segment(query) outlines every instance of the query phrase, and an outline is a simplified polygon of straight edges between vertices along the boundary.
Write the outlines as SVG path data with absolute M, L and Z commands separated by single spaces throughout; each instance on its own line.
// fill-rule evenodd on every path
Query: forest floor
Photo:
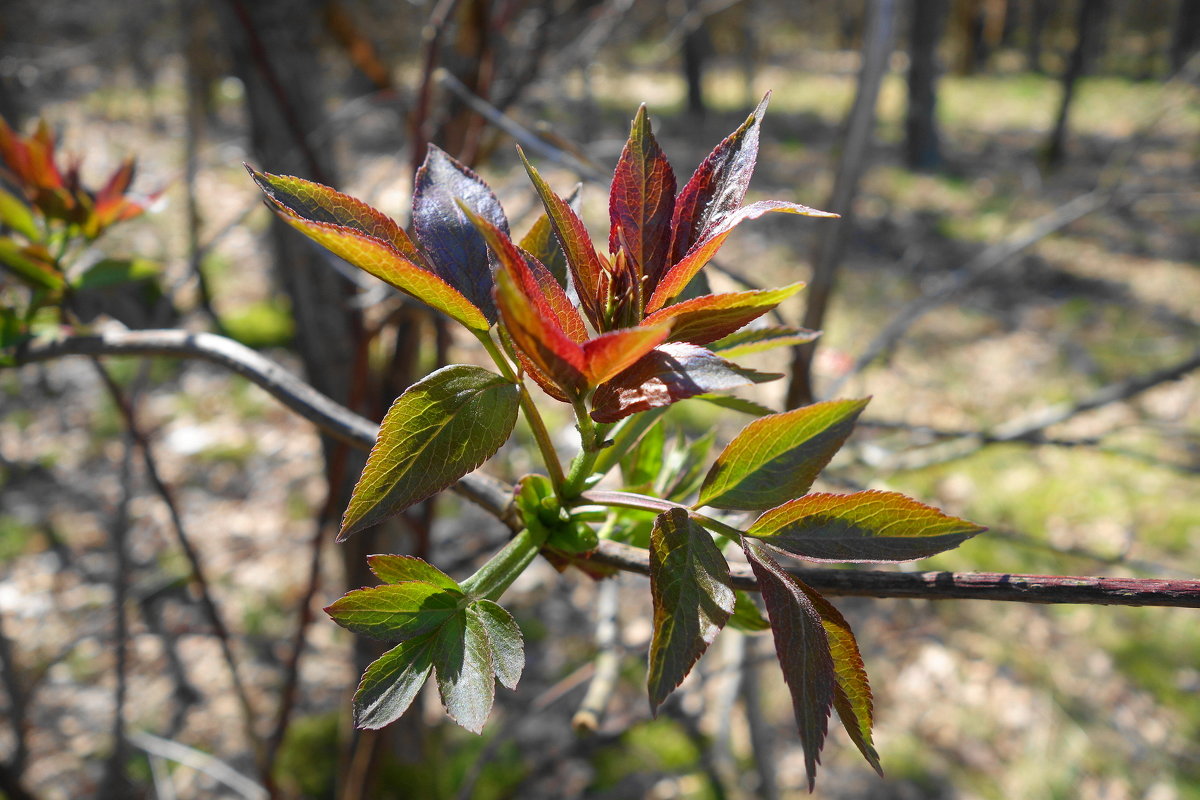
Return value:
M 946 78 L 939 98 L 946 166 L 934 174 L 912 174 L 901 165 L 903 82 L 892 75 L 883 88 L 878 134 L 817 363 L 819 388 L 846 377 L 839 396 L 874 396 L 849 455 L 835 463 L 834 481 L 903 491 L 993 529 L 955 552 L 904 568 L 1175 577 L 1200 575 L 1200 378 L 1195 374 L 1049 428 L 1058 445 L 1002 444 L 952 449 L 928 430 L 985 431 L 1190 356 L 1200 341 L 1200 105 L 1194 90 L 1101 77 L 1082 84 L 1065 165 L 1049 172 L 1038 161 L 1058 96 L 1051 79 L 1016 74 Z M 830 734 L 816 797 L 1200 799 L 1200 633 L 1194 610 L 855 599 L 836 602 L 857 631 L 876 698 L 876 738 L 888 778 L 877 780 L 841 733 Z M 111 531 L 128 519 L 132 560 L 127 725 L 210 753 L 246 775 L 254 766 L 225 661 L 190 590 L 169 514 L 136 459 L 129 464 L 121 419 L 88 362 L 74 360 L 0 373 L 0 614 L 23 696 L 28 785 L 46 799 L 90 796 L 111 745 L 114 675 Z M 643 578 L 621 578 L 623 681 L 598 736 L 580 740 L 568 728 L 588 670 L 595 585 L 578 573 L 559 574 L 540 562 L 505 601 L 525 630 L 529 663 L 518 693 L 501 692 L 485 735 L 474 738 L 446 722 L 431 691 L 418 711 L 428 725 L 423 761 L 386 767 L 396 797 L 715 798 L 707 774 L 731 775 L 730 793 L 750 797 L 754 780 L 745 712 L 733 707 L 730 663 L 755 662 L 777 778 L 786 798 L 804 796 L 803 762 L 783 687 L 763 637 L 724 636 L 666 715 L 650 720 L 642 687 L 650 602 Z M 108 365 L 131 396 L 229 626 L 262 732 L 269 727 L 308 569 L 314 515 L 323 498 L 317 435 L 259 389 L 208 364 L 109 360 Z M 45 103 L 42 110 L 96 176 L 130 152 L 139 156 L 138 190 L 166 187 L 166 206 L 104 239 L 104 250 L 159 259 L 172 295 L 186 308 L 197 296 L 188 263 L 179 76 L 167 69 L 147 92 L 119 79 Z M 248 157 L 233 83 L 204 141 L 196 184 L 204 242 L 223 231 L 203 263 L 227 327 L 295 371 L 299 366 L 283 347 L 290 320 L 268 273 L 263 233 L 268 217 L 240 163 Z M 688 119 L 677 76 L 636 69 L 597 69 L 594 109 L 583 109 L 574 86 L 536 87 L 519 116 L 560 126 L 597 165 L 613 163 L 637 104 L 645 101 L 680 179 L 754 106 L 733 72 L 712 75 L 708 117 Z M 755 87 L 774 90 L 750 199 L 781 198 L 820 207 L 827 196 L 854 77 L 778 66 L 760 72 Z M 307 796 L 327 796 L 356 676 L 348 635 L 317 613 L 303 662 L 297 720 L 280 758 L 279 785 Z M 1007 260 L 916 323 L 882 362 L 849 376 L 854 361 L 889 319 L 984 249 L 1098 186 L 1118 188 L 1118 199 Z M 394 110 L 359 103 L 341 108 L 343 190 L 404 219 L 410 188 L 402 122 Z M 805 279 L 818 220 L 764 219 L 738 230 L 717 259 L 725 270 L 764 286 Z M 469 558 L 498 543 L 504 531 L 456 499 L 445 499 L 434 531 L 432 560 L 467 571 Z M 506 139 L 480 171 L 495 187 L 518 232 L 529 226 L 534 201 Z M 230 791 L 199 770 L 168 766 L 178 797 L 221 797 Z M 337 546 L 325 541 L 319 607 L 345 589 Z M 594 232 L 608 224 L 603 187 L 585 187 L 584 213 Z M 507 447 L 486 469 L 510 478 L 528 468 L 520 446 Z M 715 417 L 684 403 L 675 424 L 694 434 L 714 426 Z M 148 786 L 160 762 L 136 755 L 130 768 Z M 0 725 L 0 752 L 12 753 L 16 740 L 8 723 Z M 545 165 L 552 184 L 565 189 L 575 178 Z M 803 294 L 781 310 L 794 323 L 803 311 Z M 17 718 L 10 695 L 1 692 L 0 719 Z M 772 386 L 759 397 L 778 408 L 783 387 Z M 206 319 L 193 311 L 182 324 L 202 330 Z M 451 358 L 476 359 L 459 341 Z M 778 353 L 752 365 L 779 367 Z

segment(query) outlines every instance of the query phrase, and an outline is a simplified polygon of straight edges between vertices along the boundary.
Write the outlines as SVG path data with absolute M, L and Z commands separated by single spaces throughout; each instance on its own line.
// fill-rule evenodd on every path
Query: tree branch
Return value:
M 882 598 L 967 599 L 1037 603 L 1078 603 L 1108 605 L 1200 607 L 1200 581 L 1093 577 L 1019 575 L 999 573 L 895 572 L 848 569 L 794 569 L 790 572 L 816 589 L 832 596 L 866 596 Z M 36 342 L 20 348 L 15 359 L 18 365 L 46 361 L 70 355 L 159 355 L 203 359 L 218 363 L 251 380 L 327 433 L 360 448 L 373 446 L 378 426 L 334 402 L 274 362 L 238 343 L 212 334 L 167 330 L 141 331 L 109 331 L 96 335 L 70 337 L 50 342 Z M 512 487 L 478 472 L 461 478 L 452 488 L 515 530 L 518 524 L 511 512 Z M 603 540 L 590 557 L 591 562 L 634 573 L 649 574 L 648 551 Z M 758 588 L 748 567 L 733 567 L 734 587 L 754 591 Z

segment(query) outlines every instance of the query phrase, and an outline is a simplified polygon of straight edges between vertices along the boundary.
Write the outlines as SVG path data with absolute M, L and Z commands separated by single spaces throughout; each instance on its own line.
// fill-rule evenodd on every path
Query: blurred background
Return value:
M 134 191 L 162 194 L 151 212 L 112 231 L 96 247 L 154 261 L 151 278 L 93 297 L 96 325 L 217 331 L 259 349 L 357 412 L 379 420 L 395 394 L 439 364 L 480 358 L 438 319 L 330 260 L 272 220 L 241 163 L 334 185 L 407 223 L 413 172 L 432 141 L 471 166 L 493 186 L 519 234 L 539 213 L 513 146 L 517 140 L 561 194 L 582 181 L 582 211 L 595 236 L 607 229 L 607 179 L 641 102 L 682 184 L 696 164 L 771 91 L 751 200 L 777 198 L 842 212 L 841 222 L 767 218 L 741 226 L 706 273 L 717 291 L 806 280 L 810 289 L 780 308 L 784 321 L 824 330 L 816 348 L 759 355 L 753 365 L 787 374 L 754 398 L 777 409 L 833 395 L 875 397 L 823 488 L 894 488 L 992 528 L 955 552 L 905 568 L 1178 578 L 1200 573 L 1200 190 L 1200 3 L 1189 0 L 673 0 L 661 4 L 628 0 L 127 0 L 121 3 L 7 0 L 0 7 L 0 114 L 21 133 L 44 118 L 93 184 L 129 155 L 139 159 Z M 526 634 L 528 666 L 517 693 L 503 691 L 481 738 L 453 726 L 427 690 L 401 722 L 378 735 L 353 732 L 348 699 L 375 646 L 341 631 L 319 611 L 348 588 L 370 584 L 365 553 L 416 553 L 460 579 L 504 540 L 505 528 L 455 497 L 439 498 L 341 546 L 332 535 L 362 461 L 246 381 L 210 363 L 108 359 L 127 404 L 120 408 L 89 364 L 72 359 L 0 372 L 0 798 L 788 798 L 806 795 L 802 754 L 768 636 L 725 632 L 657 720 L 649 718 L 643 684 L 651 615 L 646 580 L 628 575 L 603 584 L 538 562 L 505 599 Z M 1194 610 L 846 598 L 835 600 L 856 630 L 876 695 L 876 739 L 887 777 L 880 781 L 839 731 L 831 732 L 814 796 L 832 798 L 1200 798 L 1200 627 Z M 619 683 L 595 732 L 571 731 L 599 650 L 619 659 Z M 687 441 L 714 430 L 722 443 L 742 422 L 684 402 L 671 419 Z M 532 469 L 524 428 L 486 469 L 510 480 Z M 577 438 L 563 415 L 559 433 L 565 450 Z

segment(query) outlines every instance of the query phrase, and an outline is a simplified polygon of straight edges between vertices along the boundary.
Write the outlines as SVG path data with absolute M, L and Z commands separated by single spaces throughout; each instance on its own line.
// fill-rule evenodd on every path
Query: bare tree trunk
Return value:
M 1169 58 L 1172 73 L 1179 72 L 1190 58 L 1200 50 L 1200 3 L 1195 0 L 1179 0 L 1174 25 L 1174 36 L 1171 43 Z
M 682 45 L 682 63 L 687 92 L 687 113 L 694 118 L 700 119 L 704 117 L 707 109 L 704 97 L 703 84 L 704 63 L 711 47 L 704 21 L 701 20 L 685 32 Z M 692 0 L 685 5 L 690 13 L 698 13 L 696 0 Z
M 1042 74 L 1046 71 L 1043 62 L 1043 37 L 1046 25 L 1051 12 L 1051 6 L 1049 0 L 1028 0 L 1028 21 L 1026 47 L 1026 69 L 1037 74 Z
M 948 0 L 913 0 L 910 39 L 910 62 L 908 78 L 908 105 L 906 121 L 906 162 L 911 169 L 930 170 L 940 166 L 941 157 L 936 116 L 937 82 L 939 76 L 938 49 L 944 20 L 948 11 Z
M 1065 154 L 1065 144 L 1070 108 L 1073 100 L 1078 79 L 1085 74 L 1087 66 L 1087 56 L 1090 50 L 1090 39 L 1097 27 L 1093 22 L 1100 9 L 1103 0 L 1080 0 L 1078 8 L 1077 23 L 1077 38 L 1068 63 L 1062 77 L 1062 96 L 1054 128 L 1045 146 L 1045 160 L 1048 166 L 1053 167 L 1061 163 Z
M 846 240 L 853 223 L 852 205 L 864 167 L 875 123 L 875 109 L 880 87 L 890 59 L 896 10 L 896 0 L 873 0 L 869 4 L 863 44 L 863 58 L 855 101 L 847 122 L 845 140 L 832 193 L 826 209 L 843 215 L 838 219 L 822 223 L 813 255 L 813 273 L 808 292 L 808 302 L 803 325 L 817 330 L 822 326 L 835 281 L 836 271 L 845 249 Z M 814 398 L 811 369 L 816 343 L 795 348 L 793 352 L 792 372 L 786 400 L 787 407 L 792 408 L 812 402 Z

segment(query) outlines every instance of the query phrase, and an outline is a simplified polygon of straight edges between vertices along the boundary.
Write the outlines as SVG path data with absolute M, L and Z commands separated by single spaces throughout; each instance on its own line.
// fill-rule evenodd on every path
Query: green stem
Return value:
M 461 588 L 471 599 L 480 599 L 497 600 L 535 558 L 544 542 L 545 536 L 532 533 L 529 529 L 523 529 L 505 546 L 468 578 L 461 583 Z
M 612 424 L 597 424 L 593 422 L 582 399 L 576 399 L 573 404 L 581 438 L 581 450 L 571 463 L 563 489 L 564 495 L 568 498 L 576 497 L 583 491 L 585 481 L 593 474 L 595 464 L 602 450 L 606 436 Z
M 579 494 L 579 502 L 614 507 L 621 507 L 661 512 L 677 508 L 684 509 L 694 521 L 713 532 L 735 540 L 744 534 L 743 532 L 721 521 L 699 513 L 683 504 L 659 498 L 627 492 L 598 490 L 593 490 Z
M 473 331 L 504 376 L 518 386 L 520 406 L 530 427 L 544 462 L 556 494 L 561 502 L 566 495 L 564 491 L 565 475 L 555 447 L 543 419 L 525 385 L 487 332 Z

